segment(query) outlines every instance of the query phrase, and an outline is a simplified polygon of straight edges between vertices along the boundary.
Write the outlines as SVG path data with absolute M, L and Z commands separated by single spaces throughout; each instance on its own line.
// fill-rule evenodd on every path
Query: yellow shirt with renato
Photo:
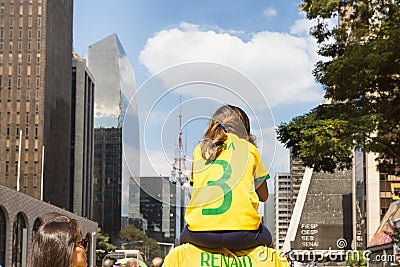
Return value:
M 266 169 L 262 163 L 257 148 L 246 140 L 240 138 L 234 134 L 227 133 L 227 139 L 224 144 L 224 148 L 220 155 L 213 161 L 208 163 L 202 158 L 200 144 L 196 147 L 193 154 L 192 173 L 190 178 L 190 182 L 192 186 L 192 196 L 186 211 L 185 218 L 189 230 L 194 231 L 242 230 L 257 230 L 261 221 L 261 216 L 256 212 L 258 211 L 259 199 L 255 190 L 256 186 L 263 181 L 269 179 L 269 175 Z

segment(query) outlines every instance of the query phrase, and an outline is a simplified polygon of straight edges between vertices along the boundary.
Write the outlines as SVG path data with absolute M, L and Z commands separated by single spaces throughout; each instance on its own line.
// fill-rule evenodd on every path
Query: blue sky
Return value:
M 73 39 L 74 51 L 83 56 L 87 56 L 88 46 L 114 33 L 117 34 L 135 70 L 137 88 L 145 88 L 148 80 L 155 76 L 162 76 L 166 68 L 189 62 L 210 62 L 227 66 L 223 73 L 231 73 L 232 68 L 257 85 L 267 104 L 261 105 L 257 93 L 238 92 L 250 105 L 246 111 L 252 114 L 252 125 L 267 118 L 269 122 L 263 122 L 255 129 L 257 138 L 264 144 L 260 148 L 264 163 L 273 175 L 277 172 L 289 170 L 289 154 L 276 140 L 273 133 L 274 126 L 307 112 L 319 104 L 323 97 L 323 92 L 312 76 L 311 72 L 317 60 L 315 41 L 307 34 L 311 24 L 299 10 L 300 0 L 253 0 L 241 1 L 223 0 L 219 1 L 137 0 L 74 0 L 74 30 Z M 211 115 L 212 111 L 207 105 L 197 103 L 183 109 L 185 113 L 186 137 L 189 156 L 196 141 L 201 139 L 202 130 L 192 120 L 190 107 L 204 108 L 203 112 L 196 115 L 198 117 Z M 157 159 L 163 155 L 173 153 L 173 141 L 166 141 L 165 148 L 168 152 L 162 151 L 158 142 L 149 145 L 146 152 L 150 158 Z M 179 101 L 179 94 L 188 103 L 193 99 L 206 97 L 189 90 L 174 91 L 167 101 Z M 177 109 L 167 109 L 166 105 L 156 110 L 160 115 L 160 123 L 168 120 L 162 114 L 166 113 L 175 118 Z M 170 168 L 168 160 L 164 163 L 157 162 L 157 174 L 168 175 Z M 166 87 L 180 82 L 170 70 L 168 79 L 161 77 Z M 152 138 L 156 139 L 158 128 L 152 128 L 146 132 Z M 141 168 L 142 175 L 148 175 L 148 165 Z M 148 110 L 142 114 L 139 106 L 139 115 L 146 118 Z M 144 98 L 138 100 L 143 102 L 147 99 L 143 90 L 141 94 Z M 176 137 L 176 129 L 171 131 L 171 136 Z M 172 119 L 171 123 L 177 125 L 177 120 Z

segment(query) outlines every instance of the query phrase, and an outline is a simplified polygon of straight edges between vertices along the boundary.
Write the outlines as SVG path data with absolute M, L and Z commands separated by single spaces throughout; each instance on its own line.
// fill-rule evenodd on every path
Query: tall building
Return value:
M 94 83 L 93 78 L 86 65 L 86 60 L 74 53 L 73 52 L 72 73 L 72 114 L 71 129 L 72 133 L 71 148 L 71 178 L 74 182 L 73 199 L 73 212 L 87 218 L 92 218 L 93 198 L 93 183 L 92 178 L 93 154 L 94 100 Z
M 289 226 L 291 218 L 292 212 L 292 198 L 291 181 L 291 177 L 289 173 L 277 173 L 274 180 L 275 196 L 275 243 L 275 247 L 278 249 L 282 249 Z
M 275 219 L 276 215 L 275 208 L 275 193 L 270 192 L 267 200 L 264 204 L 264 210 L 263 223 L 271 233 L 274 244 L 276 245 L 275 236 L 276 236 L 275 227 Z
M 119 238 L 119 232 L 121 228 L 121 196 L 122 184 L 122 170 L 121 166 L 122 162 L 122 129 L 117 127 L 118 128 L 94 128 L 94 165 L 93 169 L 94 185 L 93 217 L 95 221 L 97 221 L 103 233 L 108 234 L 112 243 L 117 245 Z
M 170 183 L 168 177 L 163 177 L 141 177 L 140 182 L 140 210 L 147 224 L 146 229 L 143 229 L 149 237 L 153 237 L 160 242 L 174 242 L 176 237 L 175 228 L 175 222 L 176 218 L 175 213 L 175 185 Z
M 299 192 L 303 177 L 305 170 L 305 166 L 303 166 L 302 161 L 297 157 L 293 156 L 292 152 L 291 154 L 290 152 L 290 168 L 291 184 L 292 204 L 292 209 L 294 208 Z
M 67 210 L 73 211 L 73 197 L 74 183 L 71 177 L 70 155 L 71 137 L 71 130 L 72 48 L 72 0 L 49 1 L 45 0 L 2 0 L 0 8 L 0 110 L 0 145 L 2 152 L 0 156 L 0 184 L 18 190 L 36 198 L 41 198 Z M 43 194 L 40 193 L 43 185 Z
M 351 248 L 353 237 L 352 204 L 352 170 L 342 171 L 336 171 L 335 173 L 315 172 L 310 168 L 306 168 L 303 174 L 302 182 L 297 197 L 296 203 L 292 212 L 290 223 L 283 247 L 285 251 L 292 249 L 299 251 L 321 251 L 331 249 L 347 250 Z
M 174 161 L 171 172 L 171 175 L 169 179 L 175 185 L 176 199 L 176 203 L 175 205 L 176 209 L 175 213 L 176 219 L 175 221 L 176 225 L 175 233 L 176 231 L 176 238 L 178 239 L 181 232 L 184 228 L 185 224 L 185 220 L 184 218 L 187 206 L 189 202 L 190 198 L 190 190 L 188 170 L 186 168 L 186 156 L 185 154 L 182 136 L 182 116 L 181 103 L 180 105 L 179 124 L 179 128 L 177 141 L 176 145 Z
M 113 242 L 118 242 L 118 234 L 121 228 L 121 215 L 130 218 L 139 213 L 139 181 L 139 133 L 136 103 L 131 100 L 135 92 L 135 75 L 126 53 L 116 34 L 113 34 L 89 46 L 88 65 L 96 84 L 94 103 L 95 146 L 94 163 L 94 188 L 95 192 L 94 213 L 94 219 L 98 221 L 104 233 L 109 234 Z M 122 129 L 127 110 L 131 120 L 129 132 L 129 137 L 123 136 Z M 122 150 L 127 146 L 136 148 L 136 153 L 129 153 Z M 109 217 L 104 216 L 112 216 L 113 223 L 108 221 Z M 129 168 L 125 162 L 129 163 Z

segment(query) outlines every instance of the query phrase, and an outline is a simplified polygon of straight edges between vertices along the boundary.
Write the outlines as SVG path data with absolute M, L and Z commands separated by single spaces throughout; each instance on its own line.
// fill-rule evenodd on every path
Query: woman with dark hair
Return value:
M 53 214 L 39 229 L 33 240 L 31 247 L 30 254 L 27 267 L 78 267 L 87 267 L 86 258 L 87 240 L 83 239 L 76 220 L 60 214 Z

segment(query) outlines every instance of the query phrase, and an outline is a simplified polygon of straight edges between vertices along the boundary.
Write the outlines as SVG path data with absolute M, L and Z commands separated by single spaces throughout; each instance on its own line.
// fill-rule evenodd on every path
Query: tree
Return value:
M 147 237 L 142 231 L 136 228 L 132 225 L 129 225 L 120 230 L 120 239 L 128 244 L 132 244 L 135 248 L 140 250 L 145 253 L 146 257 L 148 258 L 152 258 L 159 255 L 160 249 L 159 245 L 155 239 Z
M 306 114 L 293 119 L 288 123 L 283 123 L 277 128 L 278 139 L 309 167 L 319 170 L 332 172 L 336 169 L 343 169 L 352 166 L 352 149 L 377 153 L 377 165 L 379 172 L 400 175 L 400 93 L 399 89 L 400 73 L 400 51 L 398 47 L 400 40 L 400 6 L 398 0 L 304 0 L 300 8 L 306 12 L 308 19 L 316 19 L 316 24 L 311 30 L 319 45 L 318 54 L 328 59 L 317 63 L 313 73 L 317 81 L 321 83 L 325 92 L 325 102 Z M 330 28 L 326 20 L 339 16 L 339 27 Z
M 115 250 L 117 247 L 110 243 L 109 242 L 109 236 L 106 234 L 103 235 L 100 228 L 98 228 L 98 232 L 96 240 L 96 266 L 102 266 L 102 261 L 106 255 L 110 252 Z

